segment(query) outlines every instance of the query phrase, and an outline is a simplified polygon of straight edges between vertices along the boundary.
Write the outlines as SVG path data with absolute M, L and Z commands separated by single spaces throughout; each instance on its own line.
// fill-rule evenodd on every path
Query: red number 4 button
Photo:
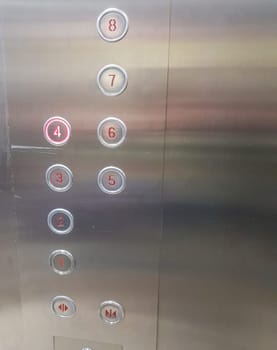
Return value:
M 63 118 L 58 116 L 54 116 L 54 117 L 49 118 L 45 123 L 43 127 L 43 133 L 46 140 L 48 142 L 52 145 L 57 146 L 62 146 L 66 144 L 70 138 L 71 131 L 71 127 L 69 123 L 66 119 Z

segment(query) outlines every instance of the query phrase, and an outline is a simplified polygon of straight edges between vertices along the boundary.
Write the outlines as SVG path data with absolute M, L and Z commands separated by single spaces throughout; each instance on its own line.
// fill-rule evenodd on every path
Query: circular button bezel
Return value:
M 47 219 L 48 226 L 51 231 L 56 234 L 61 235 L 69 234 L 73 229 L 74 227 L 74 218 L 72 214 L 67 210 L 62 208 L 56 208 L 49 212 Z M 69 227 L 65 230 L 59 230 L 54 227 L 52 223 L 52 219 L 55 214 L 59 214 L 57 213 L 61 213 L 66 215 L 69 219 L 70 223 Z
M 116 8 L 109 8 L 105 10 L 98 16 L 96 26 L 98 33 L 102 39 L 108 42 L 117 42 L 124 38 L 126 35 L 128 31 L 129 27 L 129 20 L 127 14 L 123 11 Z M 114 38 L 109 38 L 102 32 L 101 27 L 101 21 L 105 15 L 110 14 L 110 13 L 114 13 L 118 14 L 123 17 L 123 19 L 125 22 L 125 24 L 123 32 L 118 36 Z
M 49 257 L 49 264 L 53 271 L 59 275 L 68 275 L 72 273 L 74 269 L 75 265 L 75 260 L 72 254 L 68 251 L 61 249 L 60 249 L 52 252 Z M 56 268 L 54 264 L 54 260 L 57 255 L 64 255 L 69 259 L 70 263 L 70 267 L 69 269 L 65 271 L 61 271 Z
M 105 66 L 100 69 L 97 75 L 97 83 L 98 87 L 102 93 L 106 96 L 117 96 L 123 93 L 127 87 L 128 83 L 128 76 L 126 71 L 125 70 L 125 69 L 118 65 L 114 64 L 110 64 Z M 120 90 L 116 92 L 110 92 L 106 90 L 105 89 L 101 84 L 101 78 L 104 72 L 110 69 L 116 69 L 120 71 L 123 75 L 124 79 L 124 82 Z
M 71 170 L 66 166 L 62 164 L 53 164 L 55 165 L 51 165 L 46 171 L 45 175 L 45 179 L 47 184 L 50 189 L 56 192 L 65 192 L 69 190 L 72 186 L 73 182 L 73 174 Z M 51 179 L 51 172 L 57 168 L 57 169 L 61 169 L 67 173 L 69 180 L 68 184 L 66 186 L 62 187 L 57 187 L 52 184 Z
M 44 138 L 45 138 L 47 142 L 54 146 L 60 147 L 64 145 L 69 141 L 71 134 L 71 126 L 69 122 L 64 118 L 59 116 L 56 116 L 48 118 L 44 124 L 43 129 Z M 59 122 L 63 124 L 65 126 L 67 133 L 66 137 L 61 141 L 55 141 L 50 137 L 48 129 L 52 122 Z
M 65 296 L 57 296 L 53 298 L 51 304 L 51 309 L 54 315 L 58 317 L 64 318 L 68 318 L 73 317 L 76 312 L 76 306 L 75 302 L 72 298 Z M 58 314 L 55 310 L 55 303 L 59 300 L 63 300 L 71 305 L 71 314 L 67 315 Z
M 115 195 L 121 193 L 126 187 L 126 176 L 124 172 L 120 169 L 116 167 L 112 166 L 109 166 L 104 168 L 98 173 L 98 177 L 97 179 L 98 185 L 102 192 L 107 193 L 105 194 Z M 104 176 L 106 172 L 110 172 L 111 171 L 116 173 L 121 177 L 122 183 L 122 184 L 118 189 L 114 190 L 110 190 L 106 188 L 103 184 L 103 176 Z
M 125 315 L 124 309 L 123 309 L 122 305 L 117 302 L 110 300 L 109 300 L 101 303 L 99 310 L 99 315 L 102 321 L 107 324 L 112 325 L 118 324 L 119 323 L 124 319 Z M 119 317 L 118 318 L 117 320 L 113 321 L 109 320 L 106 318 L 102 316 L 102 310 L 107 306 L 111 306 L 117 308 Z
M 99 140 L 102 145 L 108 148 L 115 148 L 119 146 L 125 141 L 127 133 L 127 128 L 124 122 L 121 120 L 115 117 L 108 117 L 106 118 L 100 122 L 97 128 L 97 135 Z M 107 122 L 115 122 L 119 124 L 121 128 L 122 132 L 122 136 L 120 140 L 117 142 L 112 144 L 105 141 L 102 135 L 102 129 Z

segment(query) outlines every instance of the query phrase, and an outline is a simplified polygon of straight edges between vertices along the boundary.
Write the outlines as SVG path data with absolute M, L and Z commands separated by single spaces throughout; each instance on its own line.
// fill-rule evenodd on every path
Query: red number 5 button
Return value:
M 119 146 L 119 145 L 123 143 L 126 137 L 127 129 L 125 124 L 120 119 L 113 117 L 108 117 L 100 122 L 100 123 L 97 130 L 98 138 L 102 145 L 109 148 L 115 148 Z
M 110 194 L 118 194 L 122 192 L 125 189 L 126 185 L 126 178 L 125 174 L 121 169 L 111 166 L 110 166 L 101 170 L 98 175 L 98 185 L 101 190 L 105 193 Z
M 71 131 L 71 127 L 69 123 L 66 119 L 63 118 L 58 116 L 54 116 L 54 117 L 49 118 L 45 123 L 43 127 L 43 133 L 46 140 L 48 142 L 52 145 L 57 146 L 61 146 L 65 145 L 68 141 L 70 137 Z

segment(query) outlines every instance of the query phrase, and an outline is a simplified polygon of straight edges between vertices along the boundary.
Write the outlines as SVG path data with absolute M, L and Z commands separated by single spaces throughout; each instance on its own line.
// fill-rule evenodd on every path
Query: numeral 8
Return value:
M 110 19 L 108 23 L 109 23 L 108 29 L 110 29 L 108 30 L 112 32 L 116 31 L 117 27 L 117 23 L 116 19 Z

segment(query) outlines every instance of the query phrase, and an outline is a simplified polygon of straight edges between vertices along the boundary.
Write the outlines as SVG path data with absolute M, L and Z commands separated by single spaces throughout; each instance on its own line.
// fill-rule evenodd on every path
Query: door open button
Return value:
M 58 296 L 53 299 L 51 304 L 51 308 L 53 312 L 56 316 L 64 318 L 68 317 L 72 317 L 76 311 L 76 306 L 74 301 L 70 298 L 66 296 Z

